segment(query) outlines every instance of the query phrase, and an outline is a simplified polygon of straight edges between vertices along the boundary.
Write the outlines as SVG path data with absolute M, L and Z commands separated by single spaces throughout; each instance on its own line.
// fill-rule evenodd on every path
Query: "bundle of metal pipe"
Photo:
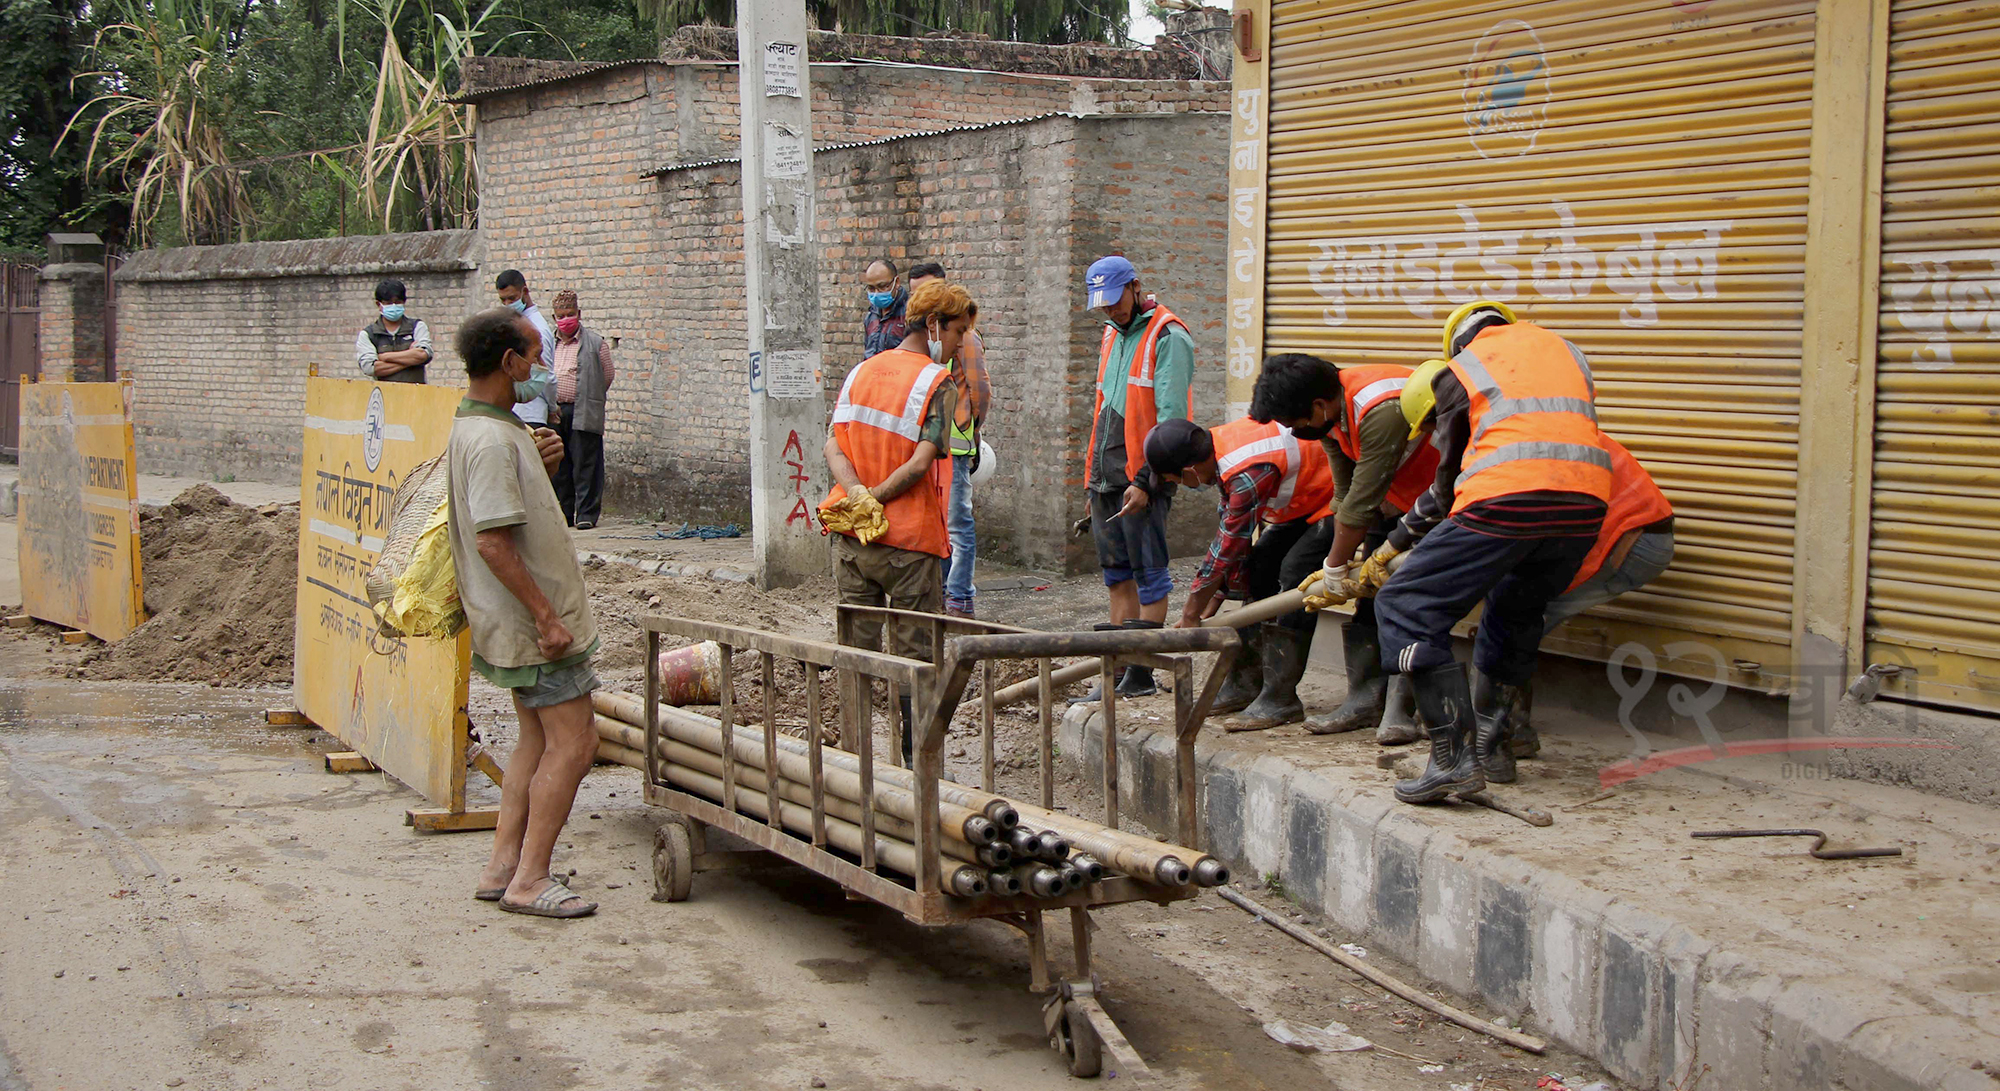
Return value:
M 1214 857 L 947 781 L 939 781 L 940 852 L 950 876 L 976 867 L 991 891 L 1052 898 L 1120 873 L 1151 884 L 1216 886 L 1228 882 L 1229 868 Z M 718 720 L 665 705 L 657 707 L 662 737 L 661 758 L 670 782 L 683 786 L 674 769 L 714 786 L 713 800 L 721 801 L 724 733 Z M 829 841 L 845 851 L 859 852 L 862 794 L 860 756 L 831 747 L 820 747 L 818 776 Z M 875 762 L 872 787 L 877 843 L 897 845 L 896 858 L 915 861 L 915 773 L 906 769 Z M 813 774 L 810 745 L 803 740 L 780 735 L 773 746 L 782 825 L 810 835 Z M 629 695 L 600 690 L 593 695 L 599 732 L 621 763 L 644 767 L 643 701 Z M 729 749 L 739 809 L 768 819 L 765 739 L 760 729 L 734 725 Z M 853 837 L 834 838 L 835 823 L 853 828 Z M 805 815 L 804 828 L 794 827 L 789 816 L 795 808 Z M 904 869 L 878 848 L 878 860 L 900 872 Z

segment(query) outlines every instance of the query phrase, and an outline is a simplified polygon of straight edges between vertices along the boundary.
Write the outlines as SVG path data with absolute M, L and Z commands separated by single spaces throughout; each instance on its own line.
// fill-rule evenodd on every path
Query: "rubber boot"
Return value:
M 1379 634 L 1374 627 L 1351 622 L 1343 627 L 1343 641 L 1347 683 L 1347 696 L 1341 705 L 1330 713 L 1309 717 L 1305 723 L 1306 730 L 1313 734 L 1333 734 L 1378 727 L 1383 719 L 1388 682 L 1381 669 Z
M 1155 682 L 1152 669 L 1134 664 L 1126 666 L 1114 689 L 1120 697 L 1137 697 L 1150 696 L 1159 692 Z M 1124 622 L 1121 628 L 1132 629 L 1158 630 L 1164 628 L 1164 623 L 1139 619 L 1132 619 Z
M 1384 710 L 1376 734 L 1377 744 L 1384 746 L 1398 746 L 1417 742 L 1425 738 L 1425 729 L 1417 714 L 1416 704 L 1410 678 L 1404 674 L 1395 674 L 1386 678 Z
M 1256 700 L 1225 726 L 1231 731 L 1263 730 L 1299 721 L 1305 712 L 1296 691 L 1305 670 L 1312 632 L 1270 623 L 1265 625 L 1262 639 L 1263 687 Z
M 1490 783 L 1514 783 L 1517 779 L 1517 770 L 1510 744 L 1513 704 L 1518 695 L 1518 687 L 1493 682 L 1490 678 L 1474 669 L 1471 688 L 1476 724 L 1474 744 L 1475 754 L 1484 777 Z
M 1092 683 L 1091 688 L 1081 696 L 1069 698 L 1068 703 L 1072 705 L 1097 703 L 1102 700 L 1101 680 Z M 1098 623 L 1093 625 L 1093 631 L 1113 631 L 1123 628 L 1123 624 L 1115 623 Z
M 1261 626 L 1252 626 L 1238 631 L 1243 644 L 1209 710 L 1211 717 L 1239 712 L 1248 707 L 1258 696 L 1262 689 L 1264 672 L 1262 657 Z
M 898 698 L 902 727 L 902 766 L 907 769 L 913 768 L 913 708 L 912 695 L 903 692 Z
M 1427 723 L 1431 747 L 1430 762 L 1425 772 L 1416 779 L 1396 782 L 1393 795 L 1401 802 L 1415 804 L 1437 803 L 1452 794 L 1464 794 L 1482 790 L 1486 784 L 1474 751 L 1476 720 L 1464 666 L 1454 663 L 1410 673 L 1418 709 Z
M 1539 735 L 1532 722 L 1533 685 L 1531 681 L 1517 688 L 1517 697 L 1513 707 L 1510 741 L 1511 754 L 1516 758 L 1533 758 L 1539 754 L 1540 746 Z

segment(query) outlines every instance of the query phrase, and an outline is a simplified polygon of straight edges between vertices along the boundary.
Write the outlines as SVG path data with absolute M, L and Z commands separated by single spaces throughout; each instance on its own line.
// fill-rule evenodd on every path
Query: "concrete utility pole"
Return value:
M 743 200 L 750 391 L 753 541 L 759 587 L 791 586 L 828 569 L 828 556 L 813 513 L 824 491 L 823 448 L 826 416 L 820 377 L 822 327 L 814 214 L 807 23 L 803 0 L 737 0 Z

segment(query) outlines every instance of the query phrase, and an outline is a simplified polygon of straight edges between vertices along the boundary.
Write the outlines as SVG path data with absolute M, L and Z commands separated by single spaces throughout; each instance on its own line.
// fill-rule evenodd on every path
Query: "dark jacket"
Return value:
M 413 317 L 405 315 L 396 333 L 389 332 L 379 317 L 363 330 L 378 354 L 393 351 L 405 351 L 413 346 L 419 322 Z M 425 384 L 425 364 L 400 370 L 376 381 Z

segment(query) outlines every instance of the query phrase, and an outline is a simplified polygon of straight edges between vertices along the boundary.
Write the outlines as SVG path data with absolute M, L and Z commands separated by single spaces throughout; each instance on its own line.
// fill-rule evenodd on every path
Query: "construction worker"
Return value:
M 955 414 L 956 393 L 948 364 L 973 321 L 973 303 L 964 288 L 940 279 L 928 282 L 911 294 L 906 306 L 907 333 L 898 346 L 866 358 L 849 373 L 841 388 L 824 454 L 835 485 L 819 508 L 823 527 L 831 534 L 838 601 L 937 614 L 943 604 L 941 559 L 950 555 L 945 512 L 950 486 L 950 461 L 942 457 Z M 933 653 L 928 626 L 900 617 L 888 623 L 890 653 L 930 662 Z M 863 616 L 855 620 L 852 636 L 857 646 L 881 650 L 884 621 Z M 903 756 L 907 765 L 912 752 L 911 696 L 900 692 Z
M 1418 778 L 1397 782 L 1394 796 L 1404 803 L 1431 803 L 1514 779 L 1508 712 L 1533 673 L 1548 604 L 1567 589 L 1600 535 L 1612 489 L 1612 462 L 1596 424 L 1593 381 L 1583 352 L 1549 330 L 1518 320 L 1505 304 L 1481 300 L 1458 308 L 1447 321 L 1443 338 L 1449 362 L 1429 361 L 1408 377 L 1400 401 L 1413 438 L 1429 431 L 1440 454 L 1437 479 L 1338 593 L 1375 594 L 1385 671 L 1408 675 L 1431 741 L 1430 765 Z M 1454 659 L 1451 628 L 1482 599 L 1485 606 L 1473 653 L 1483 684 L 1473 693 L 1464 666 Z
M 1335 603 L 1335 597 L 1318 592 L 1319 586 L 1334 587 L 1343 582 L 1360 546 L 1372 551 L 1436 476 L 1437 453 L 1427 444 L 1411 444 L 1408 425 L 1401 412 L 1400 396 L 1411 369 L 1394 365 L 1338 366 L 1320 357 L 1291 352 L 1266 359 L 1253 389 L 1250 419 L 1286 425 L 1298 439 L 1319 439 L 1331 470 L 1335 506 L 1333 530 L 1319 539 L 1327 544 L 1322 567 L 1311 570 L 1300 587 L 1308 593 L 1308 610 L 1317 611 Z M 1364 729 L 1376 730 L 1378 740 L 1415 741 L 1413 718 L 1385 718 L 1386 692 L 1373 601 L 1357 599 L 1354 616 L 1342 629 L 1347 682 L 1347 697 L 1335 711 L 1306 719 L 1306 730 L 1317 735 Z
M 1320 444 L 1302 441 L 1281 425 L 1244 417 L 1210 430 L 1184 420 L 1164 421 L 1149 432 L 1143 445 L 1148 465 L 1157 478 L 1195 489 L 1220 483 L 1222 491 L 1220 526 L 1186 599 L 1178 627 L 1195 627 L 1214 614 L 1225 597 L 1249 601 L 1272 596 L 1318 568 L 1333 527 L 1330 505 L 1335 485 L 1327 457 Z M 1245 645 L 1211 707 L 1211 714 L 1242 713 L 1224 723 L 1228 731 L 1262 730 L 1297 721 L 1305 711 L 1297 695 L 1313 633 L 1313 617 L 1302 609 L 1268 623 L 1238 631 Z
M 1090 513 L 1086 526 L 1093 536 L 1109 599 L 1110 628 L 1162 628 L 1172 587 L 1165 526 L 1175 486 L 1153 479 L 1145 464 L 1143 446 L 1146 435 L 1161 421 L 1189 417 L 1195 345 L 1184 323 L 1143 289 L 1132 263 L 1120 256 L 1107 256 L 1091 264 L 1086 277 L 1087 307 L 1102 310 L 1105 318 L 1086 471 Z M 1150 667 L 1130 665 L 1115 685 L 1119 696 L 1145 696 L 1157 692 Z M 1102 697 L 1095 686 L 1081 701 L 1097 701 Z

